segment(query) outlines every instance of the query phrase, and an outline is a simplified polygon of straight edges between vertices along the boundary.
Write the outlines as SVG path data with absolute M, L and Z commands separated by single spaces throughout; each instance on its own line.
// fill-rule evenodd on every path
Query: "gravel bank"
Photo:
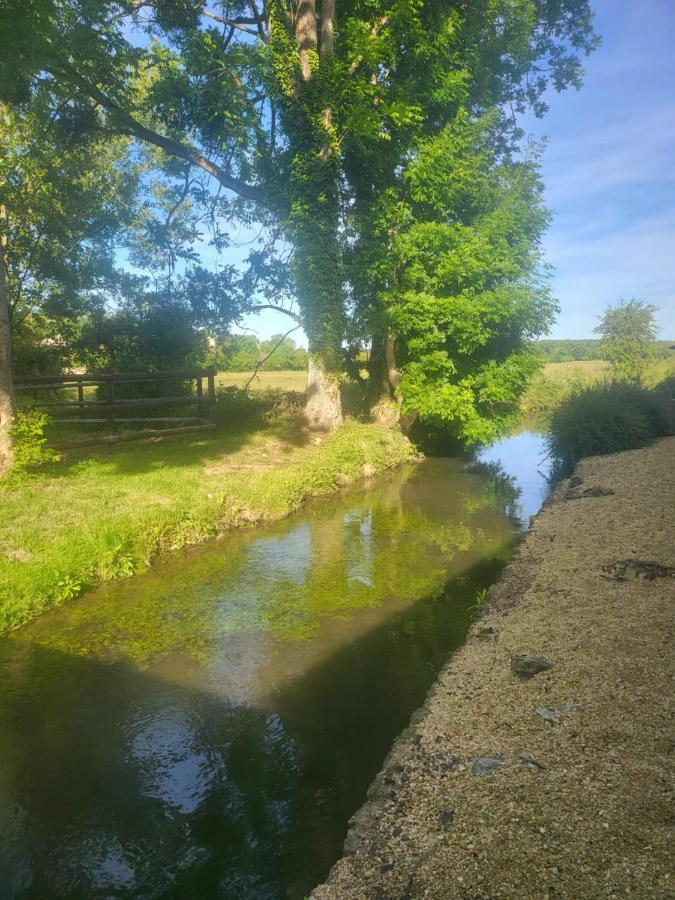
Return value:
M 674 569 L 675 438 L 667 438 L 646 449 L 585 460 L 544 507 L 500 583 L 491 589 L 484 615 L 473 627 L 467 644 L 450 660 L 409 729 L 401 736 L 369 792 L 369 800 L 352 819 L 343 857 L 312 895 L 315 900 L 334 898 L 527 898 L 674 897 L 668 800 L 671 783 L 673 659 L 670 640 L 675 582 Z M 536 661 L 512 662 L 515 656 L 543 657 L 550 667 Z M 513 671 L 513 667 L 542 670 L 528 677 Z

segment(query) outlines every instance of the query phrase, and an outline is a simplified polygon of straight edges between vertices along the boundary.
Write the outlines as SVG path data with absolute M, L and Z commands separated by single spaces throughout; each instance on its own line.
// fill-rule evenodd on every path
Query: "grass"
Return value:
M 274 401 L 274 413 L 266 399 L 248 400 L 232 392 L 222 392 L 220 416 L 227 423 L 214 431 L 103 447 L 72 450 L 39 471 L 0 484 L 0 631 L 14 628 L 104 580 L 128 576 L 147 566 L 156 554 L 208 539 L 227 529 L 248 523 L 283 517 L 301 505 L 308 497 L 328 492 L 373 472 L 399 464 L 413 455 L 412 446 L 399 435 L 378 426 L 350 422 L 332 436 L 310 436 L 299 425 L 291 409 Z
M 584 457 L 617 452 L 642 447 L 659 437 L 670 434 L 672 430 L 671 395 L 675 380 L 671 379 L 654 388 L 632 383 L 606 381 L 582 387 L 571 394 L 552 412 L 547 432 L 547 447 L 554 462 L 553 477 L 564 477 L 570 474 L 579 460 Z
M 608 377 L 611 371 L 610 365 L 602 361 L 572 361 L 560 363 L 548 363 L 532 381 L 521 402 L 522 411 L 526 417 L 549 416 L 553 410 L 569 397 L 582 389 L 599 383 Z M 651 388 L 675 374 L 675 358 L 657 360 L 651 363 L 645 375 L 644 384 Z
M 280 390 L 286 392 L 302 393 L 307 389 L 307 371 L 259 371 L 250 387 L 250 391 Z M 251 377 L 253 372 L 219 372 L 216 377 L 216 387 L 233 387 L 242 388 Z

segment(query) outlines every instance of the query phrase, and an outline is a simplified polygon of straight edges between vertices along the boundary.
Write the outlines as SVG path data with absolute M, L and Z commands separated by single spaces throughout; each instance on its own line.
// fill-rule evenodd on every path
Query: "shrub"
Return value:
M 657 438 L 671 433 L 670 401 L 665 389 L 651 390 L 634 383 L 608 381 L 578 389 L 559 405 L 551 415 L 547 440 L 548 453 L 554 462 L 553 471 L 554 477 L 566 477 L 583 457 L 638 448 Z
M 14 460 L 12 472 L 15 476 L 29 468 L 34 468 L 58 460 L 58 454 L 45 446 L 46 439 L 44 432 L 50 420 L 47 414 L 37 409 L 27 409 L 16 411 L 12 427 L 13 449 Z

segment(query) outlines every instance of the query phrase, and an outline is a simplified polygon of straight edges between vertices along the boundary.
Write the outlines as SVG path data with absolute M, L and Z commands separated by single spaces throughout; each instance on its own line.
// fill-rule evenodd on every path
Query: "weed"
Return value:
M 468 611 L 475 617 L 486 602 L 488 597 L 488 588 L 483 588 L 476 592 L 474 602 L 468 607 Z

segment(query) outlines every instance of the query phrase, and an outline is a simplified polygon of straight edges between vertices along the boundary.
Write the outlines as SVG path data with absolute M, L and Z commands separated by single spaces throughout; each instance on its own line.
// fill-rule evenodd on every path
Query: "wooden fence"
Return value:
M 18 377 L 13 384 L 18 395 L 31 395 L 40 408 L 56 413 L 52 420 L 59 424 L 106 425 L 111 432 L 117 433 L 120 426 L 132 425 L 175 426 L 147 429 L 137 432 L 138 437 L 153 433 L 164 434 L 216 427 L 215 369 L 166 371 L 151 373 L 91 373 Z M 194 389 L 189 393 L 164 396 L 127 398 L 116 396 L 116 385 L 120 390 L 123 385 L 160 383 L 173 381 L 177 384 L 194 383 Z M 178 415 L 156 416 L 143 414 L 149 409 L 195 406 L 195 415 Z M 58 396 L 64 389 L 77 396 L 68 397 Z M 97 388 L 96 395 L 92 398 L 86 388 Z M 42 400 L 39 392 L 49 392 L 48 397 Z M 132 437 L 136 435 L 132 432 L 124 436 Z M 133 413 L 123 417 L 119 413 Z

